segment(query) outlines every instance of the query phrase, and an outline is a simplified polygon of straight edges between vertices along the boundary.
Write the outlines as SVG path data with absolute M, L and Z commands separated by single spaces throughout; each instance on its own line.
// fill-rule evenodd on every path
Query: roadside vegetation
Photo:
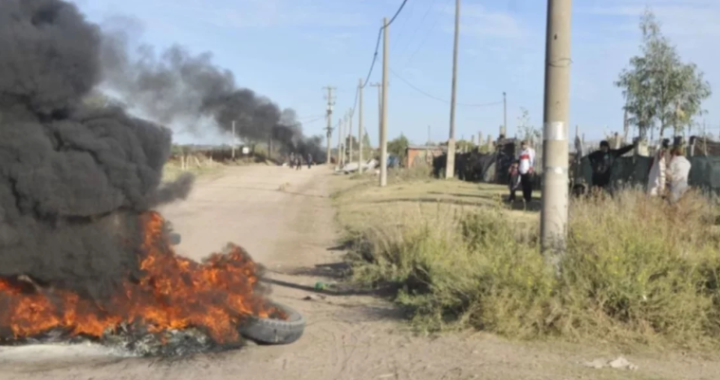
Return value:
M 473 328 L 524 339 L 549 338 L 603 342 L 679 346 L 685 348 L 720 347 L 720 233 L 718 229 L 719 206 L 717 200 L 690 192 L 679 204 L 671 206 L 640 191 L 627 190 L 610 197 L 576 200 L 571 203 L 567 251 L 559 260 L 562 271 L 558 274 L 540 253 L 537 205 L 526 209 L 510 208 L 501 201 L 505 186 L 433 180 L 423 168 L 389 173 L 388 188 L 372 186 L 377 178 L 359 175 L 345 181 L 335 196 L 339 221 L 347 231 L 354 281 L 362 286 L 392 288 L 395 301 L 406 309 L 415 327 L 424 331 Z M 651 130 L 658 129 L 661 138 L 667 129 L 678 135 L 695 122 L 695 117 L 702 114 L 702 102 L 710 96 L 711 88 L 696 65 L 683 61 L 670 41 L 663 35 L 653 13 L 648 9 L 641 19 L 642 42 L 639 56 L 632 57 L 615 84 L 624 92 L 628 124 L 637 127 L 640 140 L 646 140 Z M 528 113 L 524 110 L 517 129 L 529 140 L 542 137 L 530 126 Z M 410 143 L 401 135 L 403 147 Z
M 362 286 L 394 289 L 394 301 L 405 309 L 414 326 L 422 331 L 474 328 L 520 339 L 559 338 L 570 340 L 599 340 L 604 342 L 669 345 L 696 348 L 720 346 L 720 293 L 718 274 L 720 270 L 720 234 L 716 226 L 719 209 L 711 200 L 698 194 L 689 194 L 680 205 L 672 206 L 629 189 L 613 198 L 572 201 L 567 254 L 561 259 L 562 273 L 557 277 L 540 254 L 538 212 L 513 210 L 500 202 L 503 186 L 413 178 L 403 181 L 398 178 L 419 175 L 407 173 L 392 178 L 398 179 L 383 190 L 372 185 L 375 178 L 338 180 L 345 189 L 335 194 L 339 222 L 346 228 L 346 237 L 351 246 L 349 258 L 353 267 L 353 281 Z

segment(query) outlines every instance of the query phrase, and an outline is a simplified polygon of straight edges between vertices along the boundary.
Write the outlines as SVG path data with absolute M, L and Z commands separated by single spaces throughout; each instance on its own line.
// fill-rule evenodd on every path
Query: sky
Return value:
M 354 106 L 359 81 L 367 77 L 383 17 L 391 17 L 403 0 L 73 0 L 91 21 L 100 23 L 117 15 L 134 17 L 143 27 L 135 31 L 144 42 L 162 49 L 178 43 L 194 53 L 211 52 L 216 65 L 233 71 L 238 84 L 268 97 L 284 108 L 296 109 L 307 135 L 325 134 L 326 86 L 336 87 L 333 126 Z M 639 53 L 640 33 L 637 22 L 646 6 L 650 6 L 661 23 L 663 32 L 676 46 L 683 60 L 697 64 L 716 94 L 703 104 L 708 113 L 701 118 L 711 133 L 720 134 L 720 49 L 715 48 L 720 37 L 720 0 L 585 0 L 573 2 L 572 27 L 570 113 L 571 139 L 576 125 L 589 141 L 623 129 L 622 92 L 613 83 L 632 56 Z M 546 0 L 462 0 L 459 48 L 456 124 L 456 138 L 468 138 L 479 133 L 496 137 L 503 122 L 502 92 L 507 92 L 508 135 L 515 135 L 522 107 L 527 109 L 532 126 L 542 128 Z M 388 136 L 392 139 L 402 133 L 417 145 L 430 141 L 447 141 L 449 130 L 454 14 L 453 0 L 410 0 L 389 30 Z M 364 89 L 364 126 L 375 144 L 378 140 L 378 88 L 369 86 Z M 177 141 L 206 143 L 218 137 L 214 132 L 204 137 L 179 135 Z M 369 83 L 382 81 L 382 47 Z M 352 127 L 357 128 L 358 111 Z

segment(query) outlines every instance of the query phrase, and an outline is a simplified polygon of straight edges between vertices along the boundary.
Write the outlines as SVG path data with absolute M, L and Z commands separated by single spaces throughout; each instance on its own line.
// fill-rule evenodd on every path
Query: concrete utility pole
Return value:
M 507 107 L 506 94 L 507 93 L 503 92 L 503 120 L 504 118 L 503 127 L 500 134 L 505 135 L 506 135 L 507 131 Z
M 334 98 L 332 93 L 335 88 L 330 86 L 323 87 L 329 92 L 326 97 L 327 101 L 327 111 L 326 115 L 327 123 L 326 132 L 327 142 L 326 155 L 327 165 L 332 165 L 331 160 L 331 145 L 332 129 L 331 122 L 334 102 Z
M 352 123 L 353 119 L 353 111 L 352 109 L 348 111 L 348 129 L 349 127 L 348 133 L 348 137 L 347 142 L 349 155 L 348 156 L 348 163 L 353 162 L 353 127 Z
M 389 43 L 388 39 L 389 27 L 387 18 L 384 18 L 383 23 L 383 62 L 382 85 L 382 96 L 381 119 L 380 142 L 380 176 L 379 183 L 380 187 L 385 187 L 387 184 L 387 161 L 388 157 L 387 146 L 387 96 L 388 74 L 388 53 Z
M 563 254 L 566 247 L 568 212 L 568 127 L 570 76 L 571 18 L 572 0 L 548 0 L 545 71 L 543 169 L 543 177 L 541 224 L 541 246 L 549 262 L 559 271 L 559 254 Z
M 364 138 L 363 129 L 363 80 L 364 79 L 360 78 L 358 88 L 358 98 L 359 102 L 358 113 L 358 143 L 359 147 L 358 158 L 358 173 L 363 173 L 363 136 Z
M 456 0 L 454 45 L 453 54 L 452 85 L 450 113 L 450 128 L 447 153 L 445 177 L 449 179 L 454 177 L 455 161 L 455 116 L 456 100 L 457 78 L 458 45 L 459 40 L 460 14 L 460 0 Z
M 344 118 L 339 118 L 338 149 L 338 162 L 341 169 L 344 165 L 345 161 L 345 145 L 343 140 L 344 136 L 345 129 L 344 122 Z
M 232 120 L 232 138 L 231 142 L 232 150 L 231 156 L 232 160 L 235 160 L 236 154 L 236 121 Z

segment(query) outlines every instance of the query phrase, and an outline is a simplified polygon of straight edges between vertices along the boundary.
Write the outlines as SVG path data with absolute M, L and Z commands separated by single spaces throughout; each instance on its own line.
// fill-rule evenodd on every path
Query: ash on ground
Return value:
M 130 327 L 126 325 L 122 325 L 113 330 L 108 329 L 100 339 L 91 339 L 80 336 L 71 336 L 64 331 L 58 330 L 52 330 L 40 336 L 17 341 L 0 339 L 0 345 L 13 346 L 58 344 L 80 345 L 93 343 L 102 345 L 112 350 L 113 353 L 119 356 L 173 358 L 181 358 L 203 353 L 213 353 L 241 348 L 245 344 L 241 342 L 230 344 L 219 344 L 213 341 L 206 333 L 196 328 L 188 328 L 180 330 L 172 329 L 159 332 L 150 332 L 143 328 Z

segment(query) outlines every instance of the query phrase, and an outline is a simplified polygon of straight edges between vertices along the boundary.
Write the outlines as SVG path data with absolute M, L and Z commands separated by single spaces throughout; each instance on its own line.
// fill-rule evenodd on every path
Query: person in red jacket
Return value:
M 524 201 L 528 203 L 532 201 L 532 180 L 535 170 L 534 168 L 535 164 L 535 151 L 533 148 L 529 147 L 527 141 L 522 141 L 521 146 L 521 150 L 518 156 L 520 178 Z

